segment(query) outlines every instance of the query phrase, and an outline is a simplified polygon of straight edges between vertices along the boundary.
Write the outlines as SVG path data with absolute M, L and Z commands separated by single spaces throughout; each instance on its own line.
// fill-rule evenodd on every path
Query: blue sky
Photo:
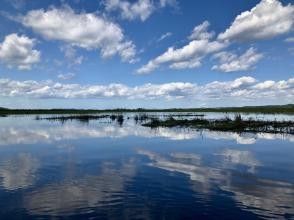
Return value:
M 294 103 L 294 5 L 292 1 L 264 0 L 259 1 L 229 0 L 182 1 L 178 0 L 136 0 L 132 1 L 122 0 L 54 0 L 0 0 L 1 5 L 0 16 L 0 106 L 16 108 L 73 108 L 158 107 L 238 106 L 247 105 L 281 104 Z

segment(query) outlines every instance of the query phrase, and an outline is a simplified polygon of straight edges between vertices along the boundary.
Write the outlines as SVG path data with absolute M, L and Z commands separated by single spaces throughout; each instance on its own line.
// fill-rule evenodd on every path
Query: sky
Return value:
M 294 103 L 294 0 L 199 0 L 195 1 L 177 0 L 18 0 L 0 0 L 0 106 L 14 108 L 169 108 L 211 107 L 284 104 Z

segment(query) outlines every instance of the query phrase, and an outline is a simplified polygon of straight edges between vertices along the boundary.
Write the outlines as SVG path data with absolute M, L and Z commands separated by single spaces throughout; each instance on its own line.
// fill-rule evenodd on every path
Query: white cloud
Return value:
M 178 62 L 174 63 L 169 66 L 172 69 L 187 69 L 187 68 L 189 69 L 196 68 L 201 66 L 201 58 L 196 58 L 194 59 L 190 59 L 192 60 Z
M 234 96 L 233 94 L 242 93 L 248 89 L 256 83 L 256 79 L 252 77 L 244 76 L 245 77 L 238 78 L 233 81 L 222 82 L 216 81 L 207 84 L 203 86 L 203 90 L 202 91 L 205 95 L 206 97 L 215 98 L 227 97 Z
M 283 6 L 281 2 L 277 0 L 263 0 L 249 11 L 242 12 L 241 14 L 237 16 L 229 28 L 223 33 L 219 34 L 218 39 L 222 40 L 226 40 L 247 41 L 254 40 L 271 38 L 288 32 L 293 29 L 294 21 L 294 5 L 290 4 Z
M 224 72 L 245 71 L 254 68 L 254 65 L 264 56 L 260 53 L 257 53 L 256 49 L 250 47 L 244 54 L 240 55 L 239 56 L 233 53 L 229 52 L 220 52 L 214 55 L 215 58 L 219 59 L 220 64 L 218 65 L 214 65 L 211 70 L 216 70 Z
M 294 77 L 287 80 L 276 81 L 275 80 L 270 89 L 263 86 L 269 82 L 267 81 L 257 83 L 257 79 L 250 77 L 242 77 L 233 81 L 223 82 L 216 81 L 209 83 L 202 87 L 203 96 L 207 98 L 219 99 L 227 97 L 232 98 L 234 97 L 240 99 L 251 99 L 256 100 L 260 99 L 265 100 L 269 100 L 275 98 L 281 99 L 281 97 L 288 102 L 293 102 L 294 98 Z
M 135 45 L 130 41 L 126 41 L 123 31 L 119 25 L 112 22 L 103 17 L 93 13 L 75 13 L 70 7 L 60 8 L 61 9 L 53 8 L 46 11 L 42 9 L 29 11 L 26 15 L 22 17 L 21 22 L 24 26 L 32 28 L 36 32 L 40 34 L 45 38 L 51 40 L 58 40 L 63 41 L 71 45 L 87 49 L 87 50 L 100 49 L 101 56 L 105 58 L 110 57 L 117 54 L 121 57 L 123 61 L 127 61 L 132 62 L 136 53 Z
M 169 64 L 169 68 L 185 68 L 187 67 L 192 68 L 198 67 L 201 65 L 200 61 L 207 55 L 219 51 L 227 46 L 220 42 L 214 41 L 210 41 L 206 39 L 200 40 L 194 40 L 190 42 L 186 45 L 181 48 L 177 49 L 171 47 L 165 52 L 161 55 L 150 61 L 137 70 L 137 74 L 146 74 L 151 72 L 160 67 L 160 65 Z
M 294 78 L 292 78 L 288 80 L 282 80 L 277 82 L 270 80 L 265 81 L 257 84 L 252 88 L 257 89 L 261 91 L 268 91 L 270 92 L 276 90 L 290 90 L 290 95 L 294 93 L 293 88 L 294 90 Z
M 183 98 L 191 96 L 193 96 L 198 89 L 197 85 L 196 84 L 180 82 L 171 82 L 173 83 L 157 84 L 151 84 L 149 83 L 141 86 L 137 86 L 132 89 L 130 89 L 130 98 L 134 99 L 139 98 L 139 99 L 144 98 L 142 99 L 146 98 L 153 99 L 162 97 L 168 99 L 174 99 Z
M 73 73 L 67 73 L 65 74 L 60 74 L 56 77 L 59 79 L 63 80 L 67 80 L 71 79 L 76 75 Z
M 208 21 L 204 21 L 203 23 L 195 27 L 194 28 L 191 34 L 188 38 L 188 39 L 193 40 L 201 40 L 206 39 L 208 40 L 214 37 L 215 33 L 212 31 L 213 32 L 208 32 L 208 27 L 209 29 L 210 23 Z
M 176 69 L 196 68 L 201 66 L 201 61 L 208 55 L 216 53 L 220 51 L 235 41 L 246 41 L 270 38 L 273 37 L 290 32 L 294 26 L 294 5 L 290 4 L 283 6 L 282 3 L 277 0 L 260 0 L 262 1 L 249 11 L 246 11 L 237 16 L 229 28 L 224 32 L 219 34 L 216 40 L 212 40 L 216 33 L 208 30 L 210 24 L 207 20 L 194 28 L 188 38 L 190 42 L 181 48 L 175 49 L 174 47 L 170 47 L 167 51 L 155 58 L 150 60 L 148 63 L 140 67 L 136 72 L 139 74 L 147 74 L 159 68 L 164 64 L 169 66 L 169 68 Z M 217 69 L 224 72 L 241 71 L 247 70 L 251 68 L 262 58 L 262 54 L 256 53 L 256 50 L 250 48 L 245 54 L 238 56 L 229 52 L 219 54 L 221 62 L 221 65 L 214 65 L 212 69 Z M 292 41 L 289 39 L 285 41 Z
M 132 88 L 122 84 L 96 85 L 89 85 L 69 84 L 55 83 L 51 81 L 44 81 L 40 82 L 34 81 L 17 81 L 6 79 L 0 79 L 0 94 L 3 96 L 13 97 L 14 96 L 26 96 L 36 98 L 109 98 L 120 97 L 132 99 L 137 98 L 153 99 L 158 98 L 166 98 L 168 99 L 172 97 L 177 98 L 185 97 L 195 92 L 193 91 L 197 88 L 195 84 L 179 82 L 162 84 L 146 84 L 141 86 L 137 86 Z
M 33 47 L 34 47 L 36 42 L 35 39 L 31 39 L 24 35 L 20 36 L 14 33 L 13 34 L 7 35 L 2 43 L 0 43 L 0 61 L 1 61 L 6 64 L 9 68 L 16 67 L 20 70 L 26 70 L 31 69 L 32 65 L 39 62 L 41 54 L 38 50 L 34 50 Z
M 167 33 L 162 34 L 158 40 L 157 41 L 159 42 L 173 35 L 172 34 L 171 32 L 167 32 Z
M 119 11 L 121 15 L 122 18 L 129 20 L 133 20 L 139 17 L 141 21 L 145 21 L 153 12 L 155 8 L 153 4 L 150 0 L 139 0 L 133 3 L 129 2 L 130 1 L 116 0 L 106 0 L 105 3 L 105 7 L 107 11 Z
M 83 98 L 111 98 L 134 99 L 146 100 L 159 99 L 172 100 L 186 98 L 190 100 L 203 100 L 207 101 L 214 100 L 233 100 L 235 97 L 238 101 L 247 100 L 259 100 L 268 101 L 274 99 L 284 100 L 288 102 L 294 101 L 294 78 L 278 81 L 268 81 L 258 82 L 254 77 L 244 76 L 231 81 L 216 81 L 202 85 L 198 85 L 194 83 L 176 82 L 160 84 L 152 84 L 150 83 L 138 86 L 132 87 L 122 84 L 96 85 L 64 84 L 51 81 L 19 81 L 7 79 L 0 79 L 0 93 L 2 97 L 18 97 L 41 98 L 64 98 L 68 99 Z
M 176 49 L 173 47 L 168 48 L 168 50 L 161 55 L 149 61 L 148 63 L 137 70 L 137 74 L 146 74 L 151 72 L 158 68 L 162 65 L 165 64 L 169 65 L 169 68 L 174 69 L 195 68 L 201 66 L 201 60 L 208 55 L 219 51 L 227 46 L 227 44 L 222 42 L 216 41 L 210 41 L 210 39 L 213 35 L 213 33 L 207 31 L 209 24 L 206 20 L 205 22 L 195 27 L 192 33 L 189 38 L 191 41 L 186 45 L 181 48 Z
M 118 11 L 123 19 L 131 20 L 140 19 L 141 21 L 145 21 L 156 9 L 161 8 L 168 6 L 174 6 L 177 4 L 176 0 L 160 0 L 159 4 L 155 4 L 152 0 L 137 0 L 133 2 L 128 1 L 124 0 L 105 0 L 105 3 L 104 1 L 106 11 L 110 12 L 113 11 Z

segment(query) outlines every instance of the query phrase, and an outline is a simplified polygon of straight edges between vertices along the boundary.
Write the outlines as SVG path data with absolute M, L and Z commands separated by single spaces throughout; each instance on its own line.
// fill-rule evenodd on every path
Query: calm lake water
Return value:
M 151 129 L 135 123 L 133 119 L 125 120 L 122 126 L 107 119 L 82 123 L 74 120 L 63 123 L 42 120 L 38 121 L 31 117 L 23 117 L 0 117 L 0 219 L 153 219 L 294 219 L 294 135 L 262 134 L 202 131 L 176 128 L 172 129 L 166 128 Z

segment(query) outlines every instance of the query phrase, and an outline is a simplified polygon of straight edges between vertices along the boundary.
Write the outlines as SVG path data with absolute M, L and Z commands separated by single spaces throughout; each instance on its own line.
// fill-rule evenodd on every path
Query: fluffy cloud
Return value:
M 270 38 L 276 36 L 289 32 L 293 29 L 294 21 L 294 7 L 291 3 L 283 7 L 282 3 L 277 0 L 263 0 L 249 11 L 242 12 L 241 14 L 237 16 L 229 28 L 223 33 L 218 36 L 218 39 L 223 40 L 227 40 L 246 41 L 262 39 Z
M 187 39 L 194 40 L 211 39 L 216 34 L 212 31 L 213 32 L 208 32 L 208 27 L 209 29 L 210 23 L 208 21 L 204 21 L 203 23 L 195 27 L 194 28 L 191 34 Z
M 144 21 L 152 14 L 155 9 L 154 5 L 153 4 L 150 0 L 139 0 L 133 3 L 127 1 L 117 0 L 106 0 L 105 2 L 106 10 L 109 11 L 119 11 L 121 15 L 122 18 L 130 20 L 135 20 L 133 19 L 139 18 L 143 21 Z
M 283 97 L 284 101 L 288 100 L 288 102 L 294 99 L 294 78 L 278 81 L 267 81 L 259 82 L 253 77 L 244 76 L 231 81 L 223 81 L 225 82 L 216 81 L 203 85 L 199 85 L 191 83 L 177 82 L 161 84 L 150 84 L 150 83 L 139 86 L 132 87 L 122 84 L 95 85 L 66 84 L 51 82 L 53 81 L 43 81 L 39 82 L 35 81 L 18 81 L 7 79 L 0 79 L 0 94 L 4 97 L 19 97 L 42 98 L 66 98 L 70 99 L 77 98 L 112 98 L 135 99 L 145 100 L 156 99 L 164 99 L 169 100 L 187 98 L 197 100 L 224 100 L 233 98 L 237 98 L 238 100 L 249 99 L 255 100 L 259 98 L 263 100 L 269 100 L 273 98 L 278 98 Z
M 130 98 L 134 99 L 139 98 L 139 99 L 143 98 L 149 98 L 151 99 L 158 98 L 162 97 L 168 99 L 173 99 L 189 97 L 194 95 L 198 89 L 197 84 L 178 82 L 172 82 L 174 83 L 157 84 L 153 84 L 149 83 L 141 86 L 137 86 L 130 90 Z
M 197 87 L 196 85 L 189 83 L 175 82 L 177 83 L 155 84 L 146 84 L 141 86 L 137 86 L 132 88 L 122 84 L 96 85 L 91 85 L 67 84 L 55 83 L 51 81 L 44 81 L 40 82 L 34 81 L 17 81 L 6 79 L 0 79 L 0 95 L 9 97 L 18 96 L 26 96 L 36 98 L 109 98 L 120 97 L 132 99 L 137 98 L 144 98 L 148 99 L 161 98 L 179 98 L 194 94 Z
M 212 33 L 207 32 L 207 30 L 209 23 L 205 22 L 200 25 L 195 27 L 192 33 L 189 38 L 193 40 L 186 45 L 181 48 L 176 49 L 172 47 L 168 48 L 168 50 L 161 55 L 149 61 L 148 63 L 137 70 L 137 74 L 144 74 L 149 73 L 160 67 L 160 66 L 164 64 L 168 64 L 170 68 L 175 69 L 192 68 L 199 67 L 203 58 L 209 54 L 219 51 L 227 46 L 226 44 L 218 41 L 210 41 Z
M 169 64 L 169 67 L 175 69 L 192 68 L 201 66 L 201 60 L 207 55 L 220 50 L 224 48 L 225 44 L 215 41 L 210 42 L 208 39 L 204 39 L 202 40 L 194 40 L 190 42 L 186 45 L 181 48 L 177 49 L 171 47 L 165 52 L 161 55 L 150 61 L 137 70 L 137 74 L 144 74 L 149 73 L 160 67 L 160 65 Z
M 271 87 L 267 87 L 264 85 L 268 84 L 268 81 L 260 82 L 258 83 L 256 79 L 251 77 L 242 77 L 233 81 L 223 82 L 215 81 L 206 85 L 202 87 L 203 97 L 209 98 L 220 99 L 226 97 L 232 98 L 251 99 L 258 99 L 262 98 L 263 100 L 267 99 L 278 98 L 282 97 L 289 102 L 294 99 L 294 77 L 287 80 L 275 81 L 271 84 Z
M 201 62 L 207 55 L 216 53 L 223 49 L 235 41 L 246 41 L 270 38 L 289 32 L 294 28 L 294 5 L 290 4 L 283 6 L 282 3 L 277 0 L 263 0 L 249 11 L 246 11 L 237 16 L 229 28 L 224 32 L 219 34 L 216 40 L 212 40 L 216 33 L 208 30 L 210 24 L 207 20 L 194 28 L 188 38 L 190 42 L 181 48 L 176 49 L 173 47 L 168 48 L 167 51 L 155 58 L 150 60 L 148 63 L 137 69 L 137 74 L 146 74 L 155 70 L 164 64 L 168 64 L 169 68 L 176 69 L 180 69 L 195 68 L 201 66 Z M 232 53 L 224 52 L 218 54 L 221 64 L 213 66 L 213 69 L 217 69 L 224 72 L 241 71 L 248 70 L 258 62 L 262 58 L 262 54 L 258 54 L 252 47 L 245 54 L 238 56 Z M 291 42 L 291 37 L 285 41 Z
M 16 67 L 21 70 L 26 70 L 31 69 L 32 65 L 39 62 L 40 60 L 40 55 L 41 53 L 37 50 L 32 49 L 35 45 L 35 39 L 31 39 L 24 35 L 20 36 L 14 33 L 14 34 L 7 35 L 2 43 L 0 43 L 0 61 L 1 61 L 9 66 L 7 67 L 13 68 L 11 67 Z
M 169 5 L 176 5 L 176 0 L 160 0 L 159 4 L 156 5 L 152 0 L 137 0 L 134 2 L 132 2 L 124 0 L 105 0 L 104 5 L 105 3 L 105 9 L 110 12 L 113 11 L 118 11 L 123 19 L 131 20 L 140 19 L 141 21 L 145 21 L 157 8 L 160 8 L 165 7 Z
M 257 80 L 255 78 L 247 76 L 243 76 L 245 77 L 238 78 L 233 81 L 229 81 L 225 82 L 216 81 L 209 83 L 204 86 L 202 91 L 205 95 L 206 96 L 212 98 L 220 98 L 226 96 L 226 97 L 235 96 L 234 94 L 240 94 L 240 96 L 245 95 L 244 91 L 251 91 L 251 87 L 255 84 Z
M 106 58 L 117 54 L 121 57 L 123 61 L 128 61 L 132 62 L 136 53 L 135 45 L 130 41 L 126 41 L 123 31 L 119 25 L 112 22 L 103 17 L 101 17 L 93 13 L 75 13 L 71 8 L 67 7 L 62 9 L 52 8 L 46 11 L 42 9 L 29 11 L 26 15 L 21 18 L 21 22 L 24 26 L 32 28 L 36 32 L 40 34 L 45 38 L 51 40 L 61 40 L 71 45 L 91 50 L 96 49 L 100 49 L 102 57 Z
M 256 49 L 255 49 L 251 47 L 243 54 L 239 56 L 233 53 L 229 52 L 221 52 L 214 55 L 215 58 L 219 59 L 220 64 L 218 65 L 214 65 L 211 70 L 216 70 L 224 72 L 244 71 L 252 69 L 257 62 L 263 57 L 263 55 L 259 53 L 257 53 Z

